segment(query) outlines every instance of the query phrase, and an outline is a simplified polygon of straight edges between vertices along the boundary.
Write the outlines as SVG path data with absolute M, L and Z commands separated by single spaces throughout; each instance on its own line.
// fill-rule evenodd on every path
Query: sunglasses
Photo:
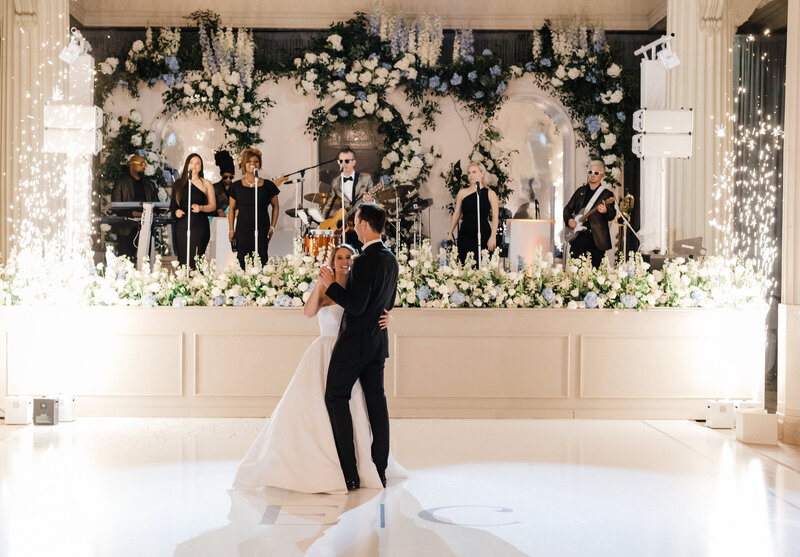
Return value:
M 598 176 L 602 174 L 602 172 L 601 171 L 597 171 L 589 170 L 586 172 L 590 175 L 594 174 L 592 175 Z
M 146 167 L 148 165 L 144 162 L 134 161 L 132 161 L 128 164 L 134 165 Z
M 338 162 L 341 164 L 348 164 L 354 160 L 355 159 L 338 159 Z

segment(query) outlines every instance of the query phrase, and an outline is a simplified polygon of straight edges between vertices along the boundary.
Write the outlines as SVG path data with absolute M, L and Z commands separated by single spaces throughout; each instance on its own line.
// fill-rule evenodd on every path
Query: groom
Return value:
M 333 349 L 328 371 L 325 399 L 332 426 L 338 454 L 348 490 L 358 489 L 360 485 L 354 448 L 352 417 L 350 413 L 349 400 L 356 380 L 360 380 L 364 394 L 373 438 L 371 453 L 381 481 L 386 486 L 385 472 L 389 451 L 389 420 L 383 384 L 385 360 L 388 356 L 388 332 L 379 327 L 379 320 L 384 311 L 393 308 L 397 288 L 398 264 L 392 252 L 385 247 L 381 240 L 386 220 L 386 212 L 379 204 L 368 202 L 360 205 L 355 217 L 355 231 L 363 244 L 362 253 L 354 262 L 343 287 L 335 283 L 333 270 L 326 266 L 320 270 L 319 279 L 328 297 L 344 308 L 339 334 Z

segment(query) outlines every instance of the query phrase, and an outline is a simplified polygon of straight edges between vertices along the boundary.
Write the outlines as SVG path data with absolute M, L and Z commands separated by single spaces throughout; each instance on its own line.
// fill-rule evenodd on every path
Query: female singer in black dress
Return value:
M 229 238 L 232 242 L 236 238 L 237 257 L 242 268 L 245 269 L 245 256 L 255 256 L 256 248 L 255 236 L 256 220 L 256 189 L 258 205 L 258 256 L 262 265 L 267 262 L 269 241 L 273 235 L 279 214 L 278 187 L 271 181 L 255 177 L 255 171 L 262 169 L 262 153 L 256 149 L 245 149 L 242 154 L 241 167 L 244 174 L 243 178 L 234 182 L 229 189 L 230 206 L 228 214 L 229 228 Z M 271 215 L 267 210 L 272 207 Z
M 216 208 L 214 188 L 210 181 L 203 177 L 203 160 L 197 153 L 192 153 L 187 157 L 181 175 L 173 184 L 171 203 L 171 210 L 176 223 L 173 227 L 173 238 L 178 260 L 181 264 L 186 265 L 187 249 L 187 220 L 191 221 L 190 268 L 196 268 L 195 258 L 204 255 L 210 238 L 210 230 L 208 217 L 204 213 L 214 212 Z M 191 207 L 188 206 L 189 198 L 189 187 L 191 187 Z M 191 210 L 191 218 L 186 217 Z M 191 180 L 188 178 L 191 169 Z
M 498 196 L 486 183 L 486 173 L 485 168 L 480 162 L 471 162 L 468 167 L 469 186 L 459 191 L 456 197 L 456 204 L 448 233 L 448 237 L 452 242 L 454 229 L 460 224 L 457 242 L 460 262 L 464 263 L 468 253 L 473 252 L 477 265 L 478 243 L 477 233 L 478 229 L 477 185 L 475 181 L 480 181 L 480 213 L 481 235 L 481 250 L 486 249 L 494 251 L 496 244 L 496 236 L 498 224 L 499 210 Z M 491 224 L 488 218 L 491 211 Z

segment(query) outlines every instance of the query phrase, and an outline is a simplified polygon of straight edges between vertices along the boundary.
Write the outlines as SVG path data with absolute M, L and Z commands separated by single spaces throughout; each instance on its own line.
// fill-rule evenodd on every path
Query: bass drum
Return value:
M 307 232 L 303 239 L 303 243 L 304 253 L 316 258 L 321 253 L 325 254 L 327 250 L 332 249 L 341 243 L 340 236 L 336 234 L 335 230 L 312 229 Z

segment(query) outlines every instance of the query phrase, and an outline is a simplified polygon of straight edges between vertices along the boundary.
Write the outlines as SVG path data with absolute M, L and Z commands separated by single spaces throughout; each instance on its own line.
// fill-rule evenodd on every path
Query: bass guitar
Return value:
M 336 213 L 320 223 L 319 228 L 325 230 L 340 230 L 344 213 L 343 208 L 340 208 Z M 375 194 L 385 188 L 381 180 L 377 184 L 367 191 L 359 195 L 351 204 L 352 206 L 359 202 L 365 195 L 369 195 L 375 198 Z
M 592 214 L 597 211 L 601 204 L 604 205 L 610 205 L 614 203 L 616 199 L 615 197 L 610 197 L 594 207 L 590 210 L 578 213 L 572 217 L 576 222 L 576 226 L 574 229 L 569 227 L 565 221 L 564 232 L 564 242 L 571 243 L 578 235 L 578 234 L 586 229 L 585 223 Z

